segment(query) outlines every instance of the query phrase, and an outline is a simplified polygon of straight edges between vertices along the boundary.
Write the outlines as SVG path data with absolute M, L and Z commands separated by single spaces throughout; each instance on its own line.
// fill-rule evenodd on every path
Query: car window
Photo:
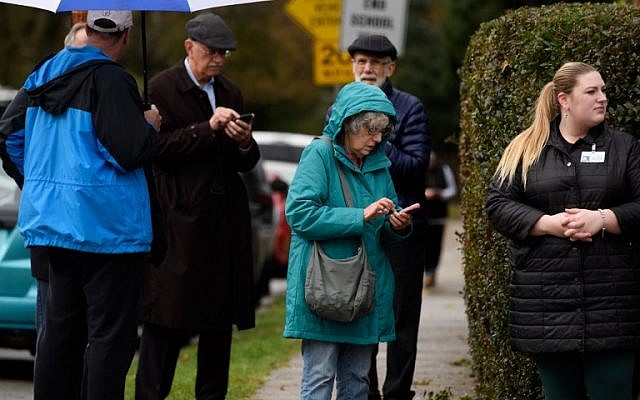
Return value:
M 298 147 L 289 145 L 284 143 L 273 143 L 271 144 L 260 144 L 260 151 L 262 156 L 264 160 L 283 161 L 297 163 L 299 162 L 303 149 L 302 147 Z
M 9 229 L 13 228 L 16 224 L 20 198 L 20 191 L 17 185 L 12 178 L 11 179 L 1 167 L 1 161 L 0 163 L 0 228 Z

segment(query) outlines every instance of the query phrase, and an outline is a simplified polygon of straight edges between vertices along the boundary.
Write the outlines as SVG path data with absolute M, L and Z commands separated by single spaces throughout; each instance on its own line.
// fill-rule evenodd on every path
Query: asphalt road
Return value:
M 28 351 L 18 351 L 6 349 L 0 349 L 0 400 L 29 400 L 33 398 L 32 390 L 33 364 L 33 358 Z

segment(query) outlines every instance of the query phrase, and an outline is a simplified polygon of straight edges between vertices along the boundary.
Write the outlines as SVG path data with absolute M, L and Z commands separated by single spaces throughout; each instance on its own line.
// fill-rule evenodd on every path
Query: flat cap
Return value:
M 218 15 L 211 13 L 205 13 L 197 16 L 186 23 L 187 36 L 192 39 L 201 43 L 212 49 L 231 50 L 236 50 L 236 41 L 230 29 Z
M 361 52 L 377 56 L 384 57 L 388 56 L 394 61 L 397 57 L 397 51 L 395 47 L 385 35 L 365 35 L 357 38 L 347 49 L 352 58 L 356 52 Z

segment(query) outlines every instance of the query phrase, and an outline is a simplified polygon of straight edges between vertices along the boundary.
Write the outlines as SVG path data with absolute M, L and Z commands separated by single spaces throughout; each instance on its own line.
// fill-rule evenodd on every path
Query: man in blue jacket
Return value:
M 385 35 L 366 35 L 358 38 L 347 48 L 351 56 L 355 80 L 380 87 L 392 103 L 396 111 L 396 118 L 394 134 L 385 146 L 385 152 L 391 162 L 390 173 L 402 208 L 417 202 L 424 203 L 424 172 L 428 164 L 430 145 L 427 117 L 422 103 L 417 97 L 394 88 L 390 79 L 396 68 L 397 50 Z M 412 235 L 403 241 L 388 245 L 386 251 L 395 274 L 395 287 L 394 302 L 396 341 L 389 343 L 387 353 L 387 371 L 383 389 L 384 400 L 401 400 L 412 399 L 415 393 L 411 389 L 417 353 L 417 342 L 422 296 L 422 282 L 425 235 L 423 210 L 414 214 Z M 380 399 L 376 367 L 376 352 L 374 352 L 369 376 L 370 382 L 370 400 Z
M 144 112 L 135 81 L 115 60 L 121 59 L 129 39 L 132 22 L 131 11 L 88 11 L 87 22 L 87 46 L 82 48 L 67 47 L 43 62 L 30 74 L 15 101 L 0 121 L 2 144 L 0 148 L 7 169 L 23 181 L 18 225 L 28 247 L 44 247 L 49 255 L 49 293 L 43 337 L 38 342 L 34 382 L 34 399 L 123 399 L 126 374 L 134 354 L 137 337 L 137 310 L 144 252 L 149 252 L 152 237 L 150 202 L 143 166 L 152 156 L 156 146 L 160 117 L 156 108 Z

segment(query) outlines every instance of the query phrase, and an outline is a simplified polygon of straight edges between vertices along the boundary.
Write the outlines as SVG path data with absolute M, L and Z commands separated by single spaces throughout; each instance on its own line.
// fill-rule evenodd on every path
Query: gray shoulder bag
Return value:
M 305 286 L 305 300 L 312 311 L 319 316 L 333 321 L 350 322 L 368 314 L 374 306 L 375 292 L 375 276 L 370 267 L 362 238 L 356 255 L 343 259 L 332 259 L 326 255 L 317 241 L 313 241 L 313 246 L 310 259 L 307 268 Z M 353 200 L 350 189 L 343 170 L 337 160 L 334 159 L 337 167 L 345 201 L 348 207 L 353 207 Z M 332 147 L 332 142 L 327 138 L 319 137 Z

